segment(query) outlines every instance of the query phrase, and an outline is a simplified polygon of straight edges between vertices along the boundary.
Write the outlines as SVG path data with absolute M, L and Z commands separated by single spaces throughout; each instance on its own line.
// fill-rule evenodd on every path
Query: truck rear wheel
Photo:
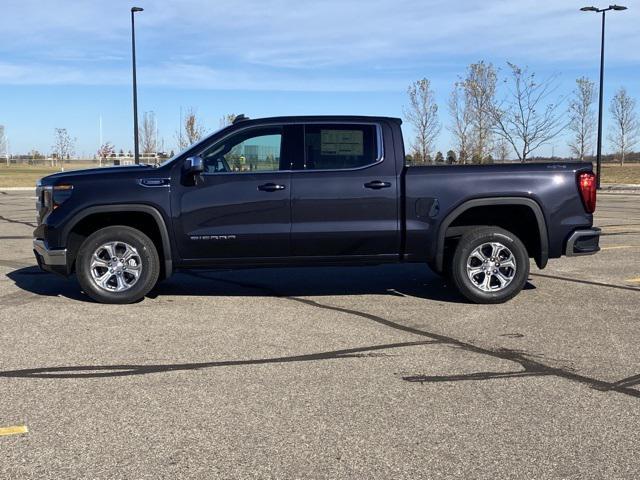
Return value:
M 461 237 L 454 254 L 451 266 L 451 276 L 455 285 L 463 296 L 474 303 L 491 304 L 506 302 L 517 295 L 525 285 L 529 274 L 529 258 L 526 248 L 520 239 L 510 232 L 497 227 L 478 227 L 468 231 Z
M 76 260 L 76 274 L 79 282 L 85 293 L 98 302 L 113 304 L 129 304 L 141 299 L 156 285 L 161 270 L 157 250 L 149 237 L 140 231 L 127 226 L 111 226 L 99 230 L 90 235 L 80 247 Z

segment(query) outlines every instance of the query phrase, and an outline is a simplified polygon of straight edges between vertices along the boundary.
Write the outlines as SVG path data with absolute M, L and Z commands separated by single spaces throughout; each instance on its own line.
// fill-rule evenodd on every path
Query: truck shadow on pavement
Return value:
M 417 297 L 427 300 L 457 303 L 467 303 L 452 286 L 448 286 L 445 281 L 423 265 L 388 265 L 369 267 L 349 267 L 275 268 L 233 270 L 196 270 L 178 271 L 169 279 L 159 283 L 147 296 L 152 299 L 164 296 L 317 296 L 366 295 L 385 295 Z M 6 274 L 17 287 L 33 295 L 60 296 L 79 301 L 94 302 L 89 297 L 83 294 L 77 281 L 72 276 L 68 279 L 41 271 L 36 267 L 23 267 Z M 264 286 L 260 291 L 249 286 L 258 283 Z M 527 283 L 526 289 L 536 288 Z
M 71 299 L 81 301 L 90 301 L 90 298 L 83 294 L 75 278 L 66 278 L 40 270 L 37 266 L 30 266 L 17 269 L 5 275 L 28 297 L 39 296 L 62 296 Z M 0 305 L 3 305 L 3 300 L 4 296 L 0 296 Z
M 577 373 L 570 368 L 547 365 L 536 356 L 520 350 L 484 347 L 441 334 L 402 324 L 368 312 L 328 304 L 307 298 L 301 298 L 291 295 L 286 291 L 277 290 L 268 284 L 254 283 L 247 279 L 239 280 L 215 277 L 220 272 L 191 272 L 191 276 L 223 284 L 227 287 L 224 294 L 229 295 L 228 291 L 238 287 L 245 296 L 252 290 L 257 294 L 275 296 L 311 307 L 329 310 L 359 317 L 392 329 L 418 336 L 422 339 L 418 341 L 367 346 L 307 354 L 280 357 L 240 360 L 227 360 L 193 363 L 171 364 L 129 364 L 62 366 L 0 371 L 0 378 L 28 378 L 51 379 L 121 377 L 235 366 L 241 366 L 357 358 L 362 358 L 381 355 L 385 350 L 428 345 L 439 345 L 514 363 L 515 370 L 504 372 L 477 372 L 466 374 L 432 376 L 420 375 L 402 376 L 401 380 L 414 384 L 466 381 L 486 381 L 497 379 L 550 376 L 578 383 L 603 392 L 613 392 L 640 399 L 640 390 L 633 388 L 640 385 L 640 373 L 614 382 L 609 382 Z

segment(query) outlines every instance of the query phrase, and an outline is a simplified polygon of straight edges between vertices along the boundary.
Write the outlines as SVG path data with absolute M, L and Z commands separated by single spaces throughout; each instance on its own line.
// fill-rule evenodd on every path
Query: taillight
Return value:
M 596 206 L 596 177 L 594 173 L 590 172 L 583 172 L 578 175 L 578 186 L 585 209 L 589 213 L 594 213 Z

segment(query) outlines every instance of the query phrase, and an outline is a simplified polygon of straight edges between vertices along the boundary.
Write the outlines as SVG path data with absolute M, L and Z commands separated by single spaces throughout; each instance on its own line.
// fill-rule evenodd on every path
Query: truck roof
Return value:
M 296 122 L 367 122 L 388 121 L 400 124 L 403 123 L 401 119 L 396 117 L 374 116 L 348 115 L 305 115 L 303 116 L 289 116 L 265 117 L 252 119 L 248 118 L 239 118 L 235 123 L 261 123 L 266 121 L 270 123 L 287 122 L 285 123 Z

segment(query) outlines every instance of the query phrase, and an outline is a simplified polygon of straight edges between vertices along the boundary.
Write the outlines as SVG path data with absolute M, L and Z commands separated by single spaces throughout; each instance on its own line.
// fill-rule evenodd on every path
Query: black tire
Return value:
M 76 258 L 76 276 L 84 292 L 93 299 L 101 303 L 114 304 L 127 304 L 135 302 L 141 299 L 154 287 L 158 280 L 160 272 L 160 264 L 157 250 L 150 238 L 139 230 L 126 226 L 117 225 L 104 228 L 93 233 L 82 243 Z M 91 263 L 94 252 L 102 246 L 111 242 L 124 242 L 135 249 L 141 265 L 140 272 L 135 283 L 131 274 L 127 274 L 132 285 L 123 291 L 110 291 L 99 286 L 93 278 L 91 270 Z
M 482 304 L 494 304 L 506 302 L 514 297 L 522 290 L 526 283 L 529 275 L 529 257 L 526 248 L 520 239 L 509 231 L 496 227 L 476 227 L 468 231 L 461 237 L 454 254 L 451 266 L 451 277 L 455 286 L 463 296 L 472 302 Z M 489 284 L 488 289 L 497 288 L 497 291 L 484 291 L 481 286 L 474 284 L 467 271 L 467 262 L 476 248 L 492 242 L 502 244 L 507 249 L 498 251 L 500 255 L 506 255 L 507 251 L 511 252 L 515 265 L 515 272 L 510 276 L 511 271 L 509 267 L 499 266 L 495 270 L 489 269 Z M 472 271 L 471 275 L 477 283 L 484 283 L 487 274 L 483 271 L 474 276 Z M 499 287 L 504 283 L 495 275 L 496 271 L 511 279 L 504 287 Z M 485 269 L 485 265 L 479 258 L 480 265 L 470 265 Z M 491 251 L 492 247 L 488 246 L 486 251 Z M 490 262 L 488 265 L 497 265 Z

